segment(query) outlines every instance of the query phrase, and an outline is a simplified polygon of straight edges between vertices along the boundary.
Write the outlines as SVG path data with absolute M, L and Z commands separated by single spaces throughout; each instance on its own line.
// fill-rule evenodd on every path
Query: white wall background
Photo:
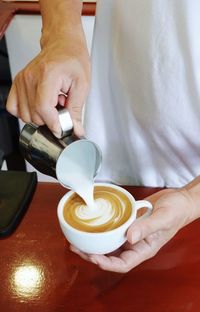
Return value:
M 40 15 L 16 15 L 9 26 L 6 32 L 6 39 L 8 50 L 12 80 L 20 70 L 24 68 L 26 64 L 32 60 L 38 53 L 40 50 L 40 40 L 42 23 Z M 91 51 L 92 39 L 94 23 L 94 16 L 83 16 L 82 18 L 83 26 L 89 51 Z M 38 177 L 39 181 L 57 182 L 56 180 L 48 176 L 42 174 L 38 172 Z M 31 165 L 27 163 L 27 170 L 31 171 L 35 170 Z M 20 120 L 20 127 L 23 127 L 23 124 Z

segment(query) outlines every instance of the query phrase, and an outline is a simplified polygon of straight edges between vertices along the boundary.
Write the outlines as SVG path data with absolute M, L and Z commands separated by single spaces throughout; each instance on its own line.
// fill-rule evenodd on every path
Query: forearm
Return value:
M 42 47 L 47 43 L 52 40 L 59 39 L 63 40 L 65 38 L 72 35 L 80 38 L 81 39 L 84 37 L 81 20 L 82 2 L 81 0 L 56 0 L 52 1 L 46 0 L 40 0 L 40 7 L 42 18 L 42 23 L 43 25 L 42 30 L 41 45 Z
M 189 221 L 192 221 L 200 217 L 200 176 L 198 176 L 198 177 L 184 187 L 182 188 L 186 195 L 189 199 L 191 204 L 191 207 L 188 207 L 189 210 L 190 208 L 192 213 L 191 216 L 191 220 Z

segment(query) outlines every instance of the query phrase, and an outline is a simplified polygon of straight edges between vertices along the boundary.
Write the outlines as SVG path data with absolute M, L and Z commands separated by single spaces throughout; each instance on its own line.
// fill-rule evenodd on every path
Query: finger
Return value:
M 126 262 L 125 264 L 124 260 L 119 257 L 102 255 L 92 255 L 91 258 L 93 263 L 96 263 L 101 269 L 114 272 L 123 273 L 127 272 L 128 270 L 126 267 Z
M 40 115 L 35 112 L 33 113 L 31 113 L 31 119 L 33 123 L 39 126 L 41 126 L 45 124 L 44 120 L 43 120 Z
M 77 136 L 82 137 L 80 136 L 84 136 L 84 129 L 82 123 L 82 110 L 83 106 L 86 96 L 86 86 L 82 83 L 79 81 L 75 82 L 73 82 L 68 93 L 68 96 L 66 100 L 67 106 L 68 109 L 72 119 L 74 127 L 74 130 Z
M 59 120 L 58 113 L 57 109 L 54 107 L 48 107 L 48 105 L 44 105 L 42 111 L 42 118 L 47 126 L 57 138 L 61 138 L 61 128 Z
M 91 261 L 90 256 L 87 254 L 82 252 L 78 249 L 72 245 L 70 245 L 70 250 L 78 255 L 83 259 L 87 261 Z
M 39 84 L 37 88 L 36 103 L 36 108 L 35 112 L 37 113 L 47 126 L 53 133 L 56 137 L 60 138 L 61 134 L 61 128 L 58 115 L 58 112 L 56 108 L 58 102 L 58 98 L 59 92 L 56 87 L 52 82 L 53 81 L 48 81 L 46 82 L 39 83 Z
M 62 94 L 59 94 L 58 101 L 59 105 L 61 105 L 63 107 L 67 106 L 66 105 L 66 96 Z
M 39 126 L 44 125 L 45 123 L 41 116 L 36 112 L 34 105 L 36 101 L 36 100 L 31 99 L 30 94 L 29 96 L 29 106 L 31 119 L 33 123 Z
M 21 118 L 23 122 L 28 123 L 32 122 L 31 117 L 30 111 L 29 109 L 28 96 L 26 90 L 25 85 L 22 80 L 20 83 L 19 79 L 20 79 L 19 77 L 16 83 L 17 96 L 19 100 L 18 101 L 18 114 L 20 118 Z
M 35 109 L 36 97 L 36 86 L 32 85 L 29 85 L 25 84 L 26 91 L 28 100 L 28 104 L 30 115 L 31 121 L 35 124 L 39 126 L 44 125 L 44 121 L 41 116 L 37 113 Z
M 171 211 L 161 207 L 160 206 L 157 210 L 155 205 L 153 213 L 147 218 L 146 219 L 138 220 L 131 225 L 127 232 L 127 238 L 130 243 L 133 244 L 158 231 L 163 230 L 168 230 L 173 221 L 173 216 L 171 213 Z
M 18 115 L 18 103 L 17 92 L 15 82 L 13 82 L 12 86 L 9 93 L 6 106 L 7 111 L 13 115 L 17 117 Z
M 157 251 L 162 247 L 161 242 L 155 241 L 157 240 L 153 241 L 150 245 L 148 241 L 142 240 L 127 250 L 123 251 L 118 257 L 112 256 L 98 255 L 94 255 L 92 256 L 93 260 L 101 269 L 109 271 L 121 273 L 125 273 L 129 271 L 143 262 L 148 259 L 155 255 Z

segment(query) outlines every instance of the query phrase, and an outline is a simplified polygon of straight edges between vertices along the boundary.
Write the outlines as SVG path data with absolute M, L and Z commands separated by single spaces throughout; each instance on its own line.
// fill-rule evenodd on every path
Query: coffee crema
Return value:
M 129 219 L 131 215 L 132 211 L 132 205 L 128 197 L 122 192 L 114 188 L 105 186 L 95 186 L 94 191 L 94 207 L 88 207 L 83 200 L 79 195 L 75 193 L 69 197 L 67 201 L 64 206 L 63 215 L 66 222 L 74 228 L 86 232 L 96 232 L 94 233 L 109 231 L 119 227 Z

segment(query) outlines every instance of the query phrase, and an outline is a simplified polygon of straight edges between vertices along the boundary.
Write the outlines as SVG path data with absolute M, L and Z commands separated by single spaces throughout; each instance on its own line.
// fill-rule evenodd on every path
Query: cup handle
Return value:
M 140 208 L 148 208 L 148 210 L 141 216 L 137 218 L 138 219 L 136 220 L 141 219 L 148 217 L 152 212 L 153 208 L 153 206 L 149 201 L 145 200 L 139 200 L 135 202 L 136 213 Z

